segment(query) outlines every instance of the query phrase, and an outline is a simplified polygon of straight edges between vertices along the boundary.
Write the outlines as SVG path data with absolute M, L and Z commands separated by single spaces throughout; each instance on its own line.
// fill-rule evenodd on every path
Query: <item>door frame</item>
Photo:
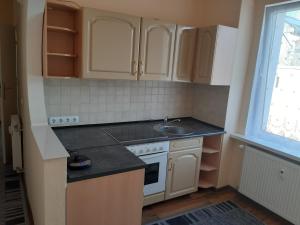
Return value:
M 4 110 L 3 102 L 4 90 L 2 76 L 2 55 L 0 54 L 0 114 L 1 132 L 1 141 L 2 161 L 5 165 L 6 163 L 6 148 L 4 128 Z M 0 40 L 0 52 L 1 54 L 1 38 Z M 1 25 L 0 28 L 1 29 L 2 29 Z

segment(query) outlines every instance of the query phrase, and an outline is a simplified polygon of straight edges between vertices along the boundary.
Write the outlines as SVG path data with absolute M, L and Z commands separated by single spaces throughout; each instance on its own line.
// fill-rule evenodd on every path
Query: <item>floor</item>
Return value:
M 1 128 L 0 131 L 0 225 L 28 225 L 27 212 L 27 207 L 22 179 L 22 175 L 14 172 L 11 167 L 3 164 L 3 161 L 1 145 Z
M 217 191 L 211 189 L 207 190 L 200 190 L 196 193 L 171 200 L 162 203 L 158 203 L 150 206 L 145 207 L 143 211 L 143 224 L 174 215 L 188 210 L 206 206 L 230 200 L 238 205 L 242 208 L 246 210 L 253 215 L 258 219 L 267 225 L 293 225 L 261 206 L 249 199 L 243 196 L 233 189 L 231 188 L 225 188 Z

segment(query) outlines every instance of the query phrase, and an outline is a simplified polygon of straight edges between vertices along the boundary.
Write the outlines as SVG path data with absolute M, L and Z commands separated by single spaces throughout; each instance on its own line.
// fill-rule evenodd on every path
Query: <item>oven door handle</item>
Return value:
M 143 159 L 147 160 L 148 159 L 155 158 L 169 154 L 167 153 L 169 152 L 165 152 L 161 153 L 148 155 L 140 156 L 140 159 L 145 160 Z

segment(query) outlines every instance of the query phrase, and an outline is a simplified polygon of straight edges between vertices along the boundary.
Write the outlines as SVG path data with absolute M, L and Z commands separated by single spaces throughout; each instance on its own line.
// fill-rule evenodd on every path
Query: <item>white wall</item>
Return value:
M 227 114 L 226 118 L 225 129 L 228 133 L 224 135 L 223 148 L 224 153 L 223 155 L 221 167 L 222 174 L 219 179 L 220 185 L 229 184 L 234 187 L 238 187 L 240 176 L 243 156 L 243 152 L 239 149 L 239 145 L 230 138 L 230 134 L 237 132 L 239 125 L 239 120 L 241 112 L 241 106 L 243 103 L 244 84 L 247 78 L 247 72 L 252 44 L 254 26 L 255 16 L 255 0 L 243 0 L 242 2 L 240 19 L 239 24 L 239 30 L 236 54 L 234 66 L 234 70 L 229 95 L 229 99 L 227 109 Z
M 241 4 L 242 0 L 204 0 L 202 4 L 203 12 L 202 18 L 204 22 L 204 25 L 211 25 L 220 24 L 234 27 L 238 27 L 239 25 L 239 21 Z
M 48 126 L 44 101 L 43 79 L 41 73 L 41 60 L 42 30 L 44 1 L 28 0 L 22 0 L 18 6 L 18 21 L 17 25 L 18 37 L 18 66 L 20 81 L 20 96 L 21 114 L 23 129 L 23 154 L 24 160 L 25 180 L 28 197 L 33 215 L 35 225 L 65 225 L 65 199 L 66 177 L 66 154 L 59 158 L 45 159 L 48 152 L 65 151 L 63 147 L 57 138 L 48 143 L 47 137 L 43 139 L 39 138 L 40 133 L 34 132 L 36 129 L 47 131 Z
M 225 135 L 223 146 L 223 151 L 227 151 L 224 155 L 222 166 L 223 175 L 220 177 L 219 181 L 220 185 L 225 184 L 229 184 L 234 187 L 238 187 L 239 185 L 244 151 L 239 148 L 239 145 L 244 143 L 238 142 L 230 138 L 230 133 L 236 133 L 245 134 L 246 125 L 251 93 L 252 85 L 257 58 L 259 41 L 261 33 L 261 28 L 262 26 L 264 9 L 265 5 L 275 3 L 284 2 L 284 0 L 243 0 L 242 2 L 239 26 L 239 31 L 238 46 L 236 54 L 235 69 L 233 76 L 229 97 L 225 127 L 225 130 L 229 133 Z

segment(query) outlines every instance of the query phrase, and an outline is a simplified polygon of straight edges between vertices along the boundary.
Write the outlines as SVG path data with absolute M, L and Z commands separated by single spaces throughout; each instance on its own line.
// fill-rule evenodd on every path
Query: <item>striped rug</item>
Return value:
M 252 215 L 240 208 L 236 205 L 230 201 L 229 201 L 214 205 L 208 207 L 195 209 L 181 214 L 161 220 L 147 224 L 148 225 L 265 225 L 257 219 Z
M 0 166 L 0 225 L 27 225 L 25 215 L 25 209 L 26 205 L 24 189 L 22 181 L 22 175 L 16 173 L 9 168 Z

